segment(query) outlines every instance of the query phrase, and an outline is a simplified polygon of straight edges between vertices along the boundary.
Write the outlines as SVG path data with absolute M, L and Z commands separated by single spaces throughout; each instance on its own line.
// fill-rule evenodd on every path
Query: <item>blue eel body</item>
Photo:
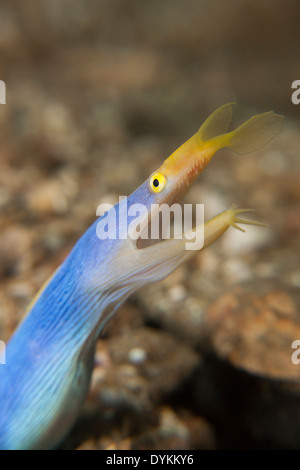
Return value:
M 0 449 L 53 448 L 59 443 L 78 416 L 78 411 L 87 393 L 93 366 L 93 358 L 97 337 L 109 318 L 130 293 L 138 287 L 139 279 L 134 274 L 123 279 L 121 262 L 118 268 L 111 264 L 111 253 L 115 256 L 123 240 L 113 239 L 99 240 L 96 231 L 99 218 L 79 240 L 71 252 L 43 290 L 35 303 L 8 343 L 6 350 L 6 364 L 0 366 Z M 146 182 L 128 198 L 128 207 L 134 201 L 138 200 L 149 206 L 155 197 L 145 190 Z M 128 225 L 135 217 L 128 217 L 127 221 Z M 119 203 L 115 208 L 118 217 Z

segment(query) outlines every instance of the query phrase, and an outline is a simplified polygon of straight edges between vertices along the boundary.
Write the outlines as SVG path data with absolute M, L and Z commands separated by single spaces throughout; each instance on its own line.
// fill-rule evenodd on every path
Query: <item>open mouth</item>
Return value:
M 159 243 L 163 243 L 168 240 L 177 239 L 184 239 L 187 232 L 191 233 L 191 230 L 195 230 L 195 227 L 203 223 L 203 214 L 204 216 L 203 204 L 198 204 L 194 205 L 190 204 L 185 204 L 177 202 L 174 200 L 170 203 L 163 202 L 159 204 L 153 204 L 150 211 L 143 221 L 137 225 L 137 231 L 140 233 L 136 240 L 136 249 L 142 249 Z

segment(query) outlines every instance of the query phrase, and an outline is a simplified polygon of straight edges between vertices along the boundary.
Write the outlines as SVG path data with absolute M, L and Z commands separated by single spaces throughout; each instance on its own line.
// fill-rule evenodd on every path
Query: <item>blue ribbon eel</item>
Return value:
M 183 233 L 188 237 L 161 239 L 146 243 L 141 237 L 117 236 L 129 232 L 135 217 L 129 215 L 131 205 L 142 204 L 145 209 L 139 219 L 140 227 L 145 227 L 150 215 L 155 218 L 155 212 L 151 208 L 156 207 L 156 217 L 162 204 L 170 205 L 179 202 L 218 149 L 227 147 L 241 155 L 261 148 L 282 130 L 283 116 L 270 112 L 256 115 L 235 130 L 227 132 L 232 116 L 232 104 L 228 103 L 216 110 L 192 137 L 167 158 L 157 170 L 126 199 L 128 214 L 124 217 L 123 199 L 95 222 L 79 240 L 65 260 L 35 298 L 18 327 L 7 344 L 5 365 L 0 365 L 0 449 L 48 449 L 57 448 L 75 423 L 88 391 L 93 365 L 93 358 L 97 339 L 102 329 L 126 298 L 133 292 L 150 282 L 161 280 L 197 252 L 204 249 L 216 240 L 230 227 L 239 228 L 238 224 L 257 224 L 239 216 L 244 211 L 233 207 L 217 215 L 203 225 L 204 242 L 198 250 L 186 249 L 186 242 L 191 233 Z M 116 228 L 116 237 L 99 238 L 99 225 L 104 221 L 110 227 Z

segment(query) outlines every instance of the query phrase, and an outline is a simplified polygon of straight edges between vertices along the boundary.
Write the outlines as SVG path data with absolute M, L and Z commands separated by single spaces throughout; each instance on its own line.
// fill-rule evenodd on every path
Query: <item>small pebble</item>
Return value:
M 139 347 L 135 347 L 130 350 L 128 354 L 128 359 L 130 363 L 137 365 L 145 362 L 147 358 L 147 354 L 145 350 Z
M 179 285 L 174 285 L 174 286 L 170 288 L 168 292 L 170 300 L 173 302 L 178 302 L 182 300 L 186 297 L 186 290 L 183 286 L 178 284 Z

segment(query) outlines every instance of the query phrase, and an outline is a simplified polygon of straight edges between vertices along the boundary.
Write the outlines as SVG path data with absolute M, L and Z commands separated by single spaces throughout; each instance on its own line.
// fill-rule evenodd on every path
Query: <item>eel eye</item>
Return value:
M 158 193 L 162 191 L 167 181 L 164 175 L 160 173 L 156 173 L 151 176 L 149 183 L 150 188 L 153 192 Z

